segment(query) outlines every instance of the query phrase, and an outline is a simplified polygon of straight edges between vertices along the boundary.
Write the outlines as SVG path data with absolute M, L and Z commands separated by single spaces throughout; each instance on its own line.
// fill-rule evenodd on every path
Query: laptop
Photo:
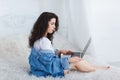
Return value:
M 83 57 L 89 46 L 91 42 L 91 38 L 90 37 L 87 43 L 82 52 L 72 52 L 72 53 L 71 57 L 76 56 L 81 57 L 79 58 L 83 58 Z
M 70 55 L 62 55 L 62 57 L 70 57 L 77 56 L 81 58 L 83 58 L 83 57 L 85 54 L 91 42 L 91 38 L 90 37 L 82 52 L 72 52 L 72 54 Z

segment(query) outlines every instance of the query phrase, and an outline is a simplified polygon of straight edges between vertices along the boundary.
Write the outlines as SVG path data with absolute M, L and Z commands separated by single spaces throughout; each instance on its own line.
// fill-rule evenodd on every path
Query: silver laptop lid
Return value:
M 91 42 L 91 37 L 90 37 L 86 45 L 83 50 L 82 54 L 81 55 L 81 59 L 83 57 L 89 46 Z

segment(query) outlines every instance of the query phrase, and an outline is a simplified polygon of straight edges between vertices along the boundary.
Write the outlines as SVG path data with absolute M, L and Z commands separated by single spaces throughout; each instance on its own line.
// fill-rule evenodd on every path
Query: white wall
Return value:
M 74 1 L 70 0 L 65 4 L 67 4 L 67 8 L 66 6 L 68 18 L 65 20 L 69 22 L 65 23 L 68 24 L 68 39 L 79 48 L 81 49 L 84 47 L 85 43 L 90 35 L 92 37 L 92 41 L 91 48 L 89 51 L 89 53 L 90 53 L 96 57 L 96 58 L 102 62 L 109 62 L 120 61 L 120 52 L 119 48 L 120 44 L 120 35 L 119 37 L 120 31 L 120 1 L 118 0 L 82 0 L 76 0 Z
M 76 0 L 72 1 L 74 0 L 68 0 L 70 1 L 66 1 L 65 3 L 66 7 L 65 5 L 65 11 L 64 15 L 66 16 L 64 24 L 66 24 L 67 28 L 68 28 L 67 33 L 67 37 L 70 42 L 79 50 L 83 50 L 83 49 L 85 46 L 90 36 L 91 36 L 89 32 L 88 22 L 85 10 L 84 1 L 85 0 Z M 94 51 L 93 47 L 93 43 L 92 42 L 88 50 L 87 49 L 87 53 L 92 55 L 93 50 Z
M 59 17 L 60 19 L 60 32 L 62 32 L 63 33 L 65 29 L 65 26 L 63 26 L 62 21 L 64 21 L 63 11 L 64 8 L 62 7 L 64 6 L 63 2 L 64 0 L 63 1 L 59 1 L 53 0 L 52 1 L 46 0 L 0 0 L 0 35 L 4 35 L 2 36 L 9 35 L 17 34 L 26 33 L 30 33 L 30 31 L 34 23 L 40 14 L 45 11 L 52 12 L 56 13 Z M 61 20 L 62 18 L 63 20 Z M 66 35 L 65 33 L 64 35 Z
M 12 14 L 10 15 L 15 14 L 23 14 L 23 15 L 27 14 L 30 15 L 28 14 L 38 13 L 39 10 L 38 5 L 39 7 L 38 0 L 34 1 L 35 0 L 0 0 L 0 16 L 5 15 L 6 15 L 10 14 L 8 15 Z
M 17 34 L 21 34 L 30 32 L 32 26 L 35 20 L 35 19 L 39 12 L 39 8 L 37 7 L 39 7 L 38 0 L 34 1 L 35 0 L 0 0 L 0 36 L 5 36 Z
M 90 6 L 91 10 L 90 15 L 91 16 L 89 20 L 92 23 L 90 24 L 89 25 L 91 32 L 92 38 L 93 36 L 94 46 L 96 51 L 95 56 L 96 54 L 99 59 L 100 60 L 110 62 L 116 61 L 120 61 L 120 35 L 119 37 L 120 31 L 120 4 L 119 6 L 120 2 L 119 0 L 91 0 L 89 8 Z
M 120 8 L 119 10 L 120 6 L 120 1 L 118 0 L 89 0 L 91 1 L 87 0 L 84 0 L 84 4 L 86 16 L 88 21 L 88 25 L 90 33 L 91 37 L 92 35 L 92 40 L 94 47 L 94 53 L 93 53 L 96 57 L 99 60 L 103 62 L 109 62 L 120 61 L 120 53 L 119 55 L 120 51 L 119 49 L 120 41 L 119 43 L 120 39 L 120 35 L 119 37 L 120 31 Z

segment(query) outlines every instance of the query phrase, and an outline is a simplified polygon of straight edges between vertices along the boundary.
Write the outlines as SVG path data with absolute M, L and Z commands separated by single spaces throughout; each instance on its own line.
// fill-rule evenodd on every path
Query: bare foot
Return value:
M 106 70 L 110 68 L 110 66 L 96 66 L 96 69 L 101 69 Z

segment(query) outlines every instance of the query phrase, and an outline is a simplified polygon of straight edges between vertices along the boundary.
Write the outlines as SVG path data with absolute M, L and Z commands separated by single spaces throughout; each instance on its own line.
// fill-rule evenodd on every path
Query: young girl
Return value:
M 58 56 L 61 54 L 71 54 L 72 52 L 73 51 L 65 50 L 55 50 L 52 45 L 53 36 L 54 32 L 58 30 L 59 23 L 57 15 L 53 13 L 49 12 L 43 12 L 39 17 L 35 23 L 31 32 L 31 34 L 29 38 L 29 45 L 31 49 L 31 53 L 29 57 L 29 59 L 30 69 L 31 69 L 30 73 L 37 76 L 44 76 L 44 77 L 48 76 L 52 76 L 54 77 L 59 76 L 61 77 L 70 72 L 68 71 L 72 69 L 73 69 L 77 70 L 81 72 L 90 72 L 94 71 L 98 69 L 107 69 L 110 67 L 108 66 L 95 66 L 89 63 L 85 60 L 78 57 L 74 57 L 68 58 L 66 57 L 62 58 Z

